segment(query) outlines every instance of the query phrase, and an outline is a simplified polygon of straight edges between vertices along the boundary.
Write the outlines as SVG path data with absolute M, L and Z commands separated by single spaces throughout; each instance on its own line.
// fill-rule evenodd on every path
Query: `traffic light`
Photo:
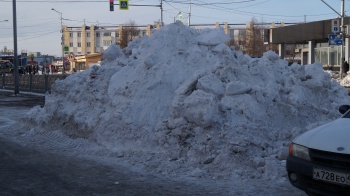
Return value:
M 109 0 L 110 4 L 110 11 L 114 11 L 114 0 Z

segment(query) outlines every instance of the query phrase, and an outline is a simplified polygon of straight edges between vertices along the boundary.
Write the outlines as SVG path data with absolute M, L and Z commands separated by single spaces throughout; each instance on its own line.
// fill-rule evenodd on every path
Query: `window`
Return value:
M 81 47 L 81 42 L 78 42 L 78 47 Z
M 86 36 L 89 37 L 90 37 L 90 33 L 87 33 Z
M 69 33 L 69 37 L 73 37 L 73 33 Z
M 100 42 L 96 42 L 96 47 L 100 47 Z
M 229 32 L 231 37 L 234 37 L 235 33 L 234 29 L 230 29 Z
M 238 35 L 243 36 L 247 35 L 246 34 L 246 30 L 239 30 L 239 31 Z
M 70 43 L 70 47 L 73 47 L 73 43 L 71 41 Z
M 133 31 L 131 32 L 132 36 L 138 36 L 139 35 L 139 31 Z
M 119 37 L 119 32 L 116 32 L 116 37 Z
M 104 35 L 104 37 L 110 37 L 111 36 L 111 32 L 106 32 L 102 35 Z
M 81 37 L 81 33 L 79 31 L 77 35 L 79 37 Z
M 89 42 L 87 42 L 87 47 L 91 47 L 91 43 Z
M 106 46 L 110 46 L 112 42 L 113 41 L 105 41 L 107 40 L 103 41 L 103 45 Z
M 96 33 L 96 37 L 100 37 L 100 33 Z

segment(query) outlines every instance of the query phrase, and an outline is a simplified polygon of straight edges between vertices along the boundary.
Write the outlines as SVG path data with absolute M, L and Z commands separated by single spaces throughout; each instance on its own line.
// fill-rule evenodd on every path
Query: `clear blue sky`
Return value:
M 114 13 L 109 11 L 109 0 L 17 0 L 17 17 L 18 51 L 25 50 L 29 52 L 40 52 L 43 54 L 55 55 L 60 56 L 60 15 L 50 9 L 53 8 L 62 13 L 64 25 L 73 26 L 81 26 L 85 20 L 86 25 L 115 25 L 124 24 L 130 21 L 135 21 L 137 25 L 143 25 L 152 24 L 156 21 L 160 21 L 161 15 L 160 7 L 150 7 L 130 6 L 128 11 L 120 11 L 116 5 Z M 320 0 L 208 0 L 191 0 L 191 24 L 214 24 L 215 22 L 242 23 L 248 23 L 253 17 L 262 22 L 306 22 L 337 18 L 339 16 Z M 13 49 L 13 13 L 12 0 L 0 0 L 0 21 L 7 20 L 9 22 L 0 22 L 0 48 L 3 49 L 5 45 L 9 49 Z M 189 10 L 190 0 L 163 0 L 163 20 L 165 24 L 172 23 L 179 12 L 182 12 L 186 23 Z M 160 5 L 160 0 L 129 0 L 129 4 L 144 5 Z M 341 8 L 341 0 L 324 0 L 330 5 L 339 12 Z M 346 15 L 350 14 L 350 0 L 345 0 L 345 7 Z M 115 0 L 115 5 L 120 1 Z

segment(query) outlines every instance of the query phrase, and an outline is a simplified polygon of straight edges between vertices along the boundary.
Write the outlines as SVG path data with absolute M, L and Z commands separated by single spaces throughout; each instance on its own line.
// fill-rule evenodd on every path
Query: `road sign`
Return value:
M 330 46 L 335 45 L 342 45 L 343 41 L 342 43 L 342 40 L 329 40 L 329 44 Z
M 129 7 L 128 0 L 119 0 L 119 6 L 120 10 L 128 10 L 128 5 Z
M 328 37 L 329 41 L 328 42 L 330 46 L 333 45 L 342 45 L 343 43 L 343 36 L 340 34 L 329 34 Z
M 330 22 L 332 22 L 332 32 L 335 33 L 339 33 L 340 31 L 339 20 L 338 19 L 334 19 Z
M 63 46 L 63 48 L 64 54 L 68 54 L 70 49 L 70 47 L 68 46 Z
M 178 14 L 178 20 L 182 22 L 183 22 L 183 16 L 181 12 Z
M 342 39 L 343 35 L 342 37 L 342 34 L 329 34 L 328 38 L 329 40 L 333 40 Z

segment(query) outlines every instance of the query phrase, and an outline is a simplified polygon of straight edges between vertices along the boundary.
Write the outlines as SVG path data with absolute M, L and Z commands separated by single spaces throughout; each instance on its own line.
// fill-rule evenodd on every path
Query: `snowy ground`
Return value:
M 144 37 L 134 41 L 126 48 L 122 50 L 115 44 L 103 53 L 106 60 L 84 72 L 73 74 L 62 81 L 57 81 L 52 89 L 52 95 L 47 95 L 44 108 L 35 107 L 28 114 L 25 126 L 8 134 L 20 141 L 74 156 L 85 156 L 116 164 L 122 164 L 139 171 L 175 178 L 194 181 L 224 188 L 229 195 L 298 195 L 302 193 L 291 186 L 287 180 L 285 164 L 289 143 L 298 135 L 311 128 L 339 117 L 337 109 L 340 105 L 350 103 L 346 89 L 333 79 L 329 73 L 323 71 L 322 65 L 317 63 L 304 66 L 294 64 L 290 66 L 272 51 L 266 52 L 262 58 L 252 58 L 225 44 L 229 39 L 222 29 L 206 30 L 199 32 L 180 23 L 164 26 L 161 30 L 153 32 L 151 37 Z
M 86 160 L 86 164 L 90 164 L 88 160 L 96 161 L 102 167 L 114 167 L 117 172 L 121 168 L 126 168 L 130 169 L 128 178 L 136 182 L 124 181 L 122 177 L 118 175 L 114 176 L 115 181 L 112 182 L 119 184 L 114 186 L 122 186 L 128 184 L 140 183 L 140 175 L 144 177 L 144 183 L 154 185 L 150 192 L 144 191 L 142 195 L 150 195 L 151 192 L 158 192 L 158 195 L 161 195 L 157 189 L 157 181 L 162 180 L 159 183 L 159 189 L 167 190 L 166 187 L 170 187 L 168 191 L 164 191 L 164 195 L 173 195 L 171 190 L 176 185 L 178 188 L 175 195 L 197 195 L 213 195 L 217 196 L 240 195 L 277 195 L 286 196 L 305 195 L 305 194 L 291 186 L 285 177 L 275 181 L 267 181 L 263 179 L 205 179 L 189 177 L 178 175 L 167 176 L 145 172 L 142 167 L 136 164 L 130 165 L 130 163 L 122 157 L 120 157 L 110 150 L 91 142 L 73 139 L 60 133 L 49 133 L 37 132 L 33 130 L 27 125 L 19 125 L 23 119 L 17 117 L 29 112 L 30 108 L 22 107 L 2 107 L 0 112 L 1 122 L 0 130 L 2 139 L 6 139 L 12 142 L 16 142 L 19 146 L 24 146 L 28 149 L 34 149 L 49 153 L 54 156 L 56 153 L 57 157 L 63 156 L 72 157 L 70 161 L 77 159 Z M 140 189 L 140 185 L 134 189 L 127 190 L 130 194 L 126 193 L 121 195 L 138 195 Z M 28 183 L 26 190 L 41 192 L 33 188 Z M 80 183 L 84 184 L 84 181 L 88 182 L 87 179 L 82 179 Z M 184 187 L 178 187 L 181 183 Z M 26 161 L 32 162 L 28 158 Z M 171 181 L 166 179 L 171 177 Z M 27 175 L 23 172 L 22 176 Z M 86 173 L 91 171 L 82 171 Z M 137 174 L 134 180 L 135 172 Z M 57 193 L 61 192 L 55 189 Z M 124 173 L 128 173 L 125 169 Z M 152 178 L 145 178 L 147 176 Z M 66 159 L 61 161 L 67 161 Z

